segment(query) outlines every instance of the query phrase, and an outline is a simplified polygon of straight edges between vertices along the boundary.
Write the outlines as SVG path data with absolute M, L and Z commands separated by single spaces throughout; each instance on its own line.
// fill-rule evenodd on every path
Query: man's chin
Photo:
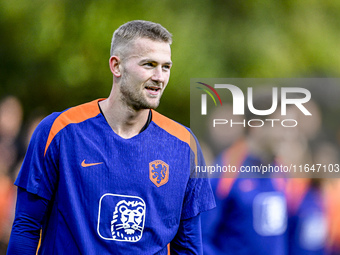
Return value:
M 159 105 L 160 102 L 159 101 L 157 102 L 146 102 L 142 104 L 136 105 L 135 104 L 135 108 L 134 106 L 135 110 L 151 109 L 155 110 Z
M 154 110 L 158 108 L 159 104 L 160 103 L 156 104 L 151 105 L 151 103 L 148 108 L 149 109 L 153 109 Z
M 151 102 L 150 101 L 145 105 L 149 106 L 145 108 L 151 109 L 155 109 L 159 106 L 160 102 L 159 98 L 158 100 L 155 100 Z

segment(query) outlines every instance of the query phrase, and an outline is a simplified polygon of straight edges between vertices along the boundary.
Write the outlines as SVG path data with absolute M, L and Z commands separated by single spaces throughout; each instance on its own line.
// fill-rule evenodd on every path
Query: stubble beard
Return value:
M 121 96 L 120 100 L 128 106 L 134 109 L 134 110 L 151 109 L 156 109 L 159 105 L 160 101 L 160 97 L 156 102 L 151 103 L 149 102 L 148 101 L 142 90 L 143 90 L 144 86 L 143 87 L 143 88 L 139 87 L 138 90 L 132 86 L 129 85 L 128 81 L 125 80 L 127 79 L 123 79 L 121 84 L 120 86 Z

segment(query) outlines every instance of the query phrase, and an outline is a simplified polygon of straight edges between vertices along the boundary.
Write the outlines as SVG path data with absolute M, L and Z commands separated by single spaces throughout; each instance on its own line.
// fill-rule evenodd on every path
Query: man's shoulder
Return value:
M 57 125 L 71 123 L 78 123 L 89 118 L 94 117 L 100 113 L 100 108 L 99 110 L 98 101 L 100 100 L 96 100 L 89 102 L 68 108 L 62 111 L 58 112 L 54 112 L 49 115 L 42 120 L 41 124 L 42 126 Z
M 185 143 L 190 147 L 193 152 L 195 156 L 195 165 L 198 165 L 198 152 L 201 150 L 197 139 L 190 129 L 179 123 L 153 110 L 152 111 L 152 120 L 155 124 L 166 132 L 172 137 L 175 139 L 178 139 Z
M 153 122 L 162 129 L 171 135 L 185 142 L 190 143 L 190 139 L 195 139 L 195 137 L 191 130 L 187 127 L 163 115 L 153 110 L 152 111 L 152 122 Z
M 93 117 L 97 116 L 100 112 L 99 106 L 98 105 L 98 101 L 100 100 L 96 100 L 89 102 L 69 108 L 60 113 L 59 114 L 55 121 L 57 121 L 61 122 L 65 124 L 70 123 L 78 123 Z
M 100 113 L 100 108 L 99 110 L 98 101 L 100 100 L 96 100 L 89 102 L 72 107 L 69 108 L 61 112 L 55 112 L 48 116 L 42 121 L 48 123 L 49 123 L 55 128 L 59 130 L 68 125 L 69 124 L 75 123 L 79 123 L 88 119 L 92 118 L 96 116 Z
M 47 149 L 57 134 L 70 124 L 75 124 L 80 123 L 94 117 L 101 113 L 98 104 L 99 100 L 95 100 L 90 102 L 69 108 L 61 112 L 55 112 L 44 118 L 38 126 L 35 132 L 40 138 L 42 134 L 44 138 L 47 137 L 45 152 L 46 154 Z

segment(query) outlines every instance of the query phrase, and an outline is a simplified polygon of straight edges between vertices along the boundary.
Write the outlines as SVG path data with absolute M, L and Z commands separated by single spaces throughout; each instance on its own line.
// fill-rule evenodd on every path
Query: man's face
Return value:
M 162 94 L 169 80 L 170 74 L 170 69 L 172 64 L 171 59 L 171 55 L 170 44 L 163 42 L 155 41 L 145 38 L 140 38 L 132 42 L 130 48 L 125 53 L 121 60 L 121 80 L 120 84 L 121 98 L 128 106 L 132 106 L 135 110 L 144 109 L 154 109 L 158 107 Z

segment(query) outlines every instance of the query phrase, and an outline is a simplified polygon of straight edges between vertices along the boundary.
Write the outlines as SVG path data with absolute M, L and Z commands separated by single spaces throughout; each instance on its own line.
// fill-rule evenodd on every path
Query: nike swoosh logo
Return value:
M 93 163 L 85 163 L 85 160 L 83 160 L 81 164 L 82 167 L 88 167 L 97 165 L 102 164 L 103 164 L 103 162 Z

